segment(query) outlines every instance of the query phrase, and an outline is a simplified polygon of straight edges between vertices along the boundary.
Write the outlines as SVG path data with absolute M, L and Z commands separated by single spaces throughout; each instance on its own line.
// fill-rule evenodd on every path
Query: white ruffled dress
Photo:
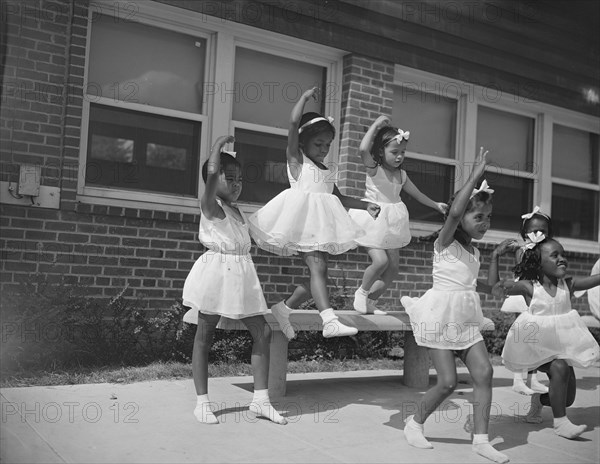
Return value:
M 419 298 L 402 297 L 401 302 L 409 315 L 415 340 L 418 345 L 430 348 L 453 350 L 464 350 L 482 340 L 481 329 L 489 320 L 483 317 L 479 296 L 475 289 L 480 266 L 480 254 L 478 249 L 474 247 L 474 255 L 469 252 L 456 240 L 442 250 L 437 239 L 434 243 L 433 280 L 433 287 Z
M 589 367 L 600 358 L 600 351 L 599 346 L 580 317 L 577 311 L 571 308 L 570 293 L 565 280 L 561 279 L 558 284 L 556 296 L 550 296 L 539 282 L 533 282 L 533 295 L 528 310 L 520 315 L 512 325 L 506 339 L 502 354 L 503 361 L 507 368 L 515 372 L 535 369 L 555 359 L 565 359 L 569 365 L 584 368 Z
M 287 169 L 290 187 L 276 196 L 249 218 L 250 233 L 259 247 L 272 253 L 285 256 L 295 255 L 301 252 L 319 251 L 334 255 L 340 254 L 357 247 L 356 240 L 366 233 L 351 218 L 338 198 L 332 192 L 337 179 L 337 172 L 320 168 L 311 160 L 303 154 L 303 163 L 297 180 L 292 177 L 289 165 Z
M 380 205 L 381 211 L 375 220 L 366 210 L 351 209 L 349 213 L 353 220 L 366 231 L 366 235 L 357 240 L 358 244 L 368 248 L 385 249 L 398 249 L 406 246 L 410 243 L 411 237 L 409 226 L 409 216 L 408 211 L 400 196 L 403 186 L 406 181 L 406 173 L 402 170 L 398 171 L 399 177 L 389 173 L 382 167 L 378 165 L 371 176 L 368 171 L 365 185 L 366 189 L 364 201 L 371 202 Z
M 198 324 L 198 312 L 211 315 L 218 315 L 232 319 L 237 319 L 269 313 L 263 293 L 250 252 L 251 242 L 245 218 L 240 210 L 244 223 L 238 220 L 229 206 L 217 200 L 225 213 L 225 218 L 208 220 L 202 213 L 199 228 L 199 241 L 209 249 L 194 264 L 185 281 L 183 289 L 183 304 L 192 308 L 184 316 L 183 321 L 194 324 Z

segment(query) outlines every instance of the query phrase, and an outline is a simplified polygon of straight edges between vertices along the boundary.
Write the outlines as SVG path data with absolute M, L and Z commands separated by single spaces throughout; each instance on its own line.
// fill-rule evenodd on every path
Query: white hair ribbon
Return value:
M 539 231 L 535 231 L 537 232 L 531 232 L 527 234 L 526 238 L 527 242 L 524 246 L 524 248 L 529 250 L 534 248 L 546 238 L 544 234 Z
M 479 188 L 475 188 L 472 193 L 470 197 L 471 198 L 472 198 L 477 194 L 481 192 L 485 192 L 489 194 L 490 194 L 494 193 L 494 189 L 489 188 L 489 186 L 486 180 L 484 179 L 481 184 Z
M 539 206 L 535 206 L 533 210 L 530 213 L 524 214 L 520 217 L 525 220 L 530 219 L 536 214 L 541 211 Z
M 324 120 L 328 121 L 333 127 L 333 124 L 334 118 L 330 116 L 327 117 L 319 116 L 308 121 L 301 126 L 298 131 L 300 133 L 306 128 L 311 125 L 317 122 Z

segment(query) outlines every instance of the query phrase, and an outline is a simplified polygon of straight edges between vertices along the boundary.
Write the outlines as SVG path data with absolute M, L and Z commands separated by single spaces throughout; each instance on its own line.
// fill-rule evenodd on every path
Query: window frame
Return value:
M 85 65 L 83 86 L 84 94 L 81 121 L 81 133 L 79 151 L 79 166 L 77 178 L 77 200 L 84 203 L 197 214 L 204 186 L 200 173 L 201 166 L 208 159 L 212 144 L 217 137 L 224 134 L 233 134 L 236 128 L 287 136 L 287 129 L 279 129 L 257 124 L 237 122 L 232 121 L 233 103 L 223 104 L 216 100 L 218 91 L 204 97 L 202 114 L 198 114 L 129 102 L 119 101 L 87 94 L 91 31 L 94 26 L 93 15 L 100 13 L 114 16 L 115 20 L 139 22 L 146 25 L 205 39 L 207 48 L 205 68 L 204 85 L 213 83 L 233 86 L 235 59 L 235 47 L 239 45 L 262 52 L 313 63 L 327 68 L 327 84 L 332 83 L 336 90 L 335 99 L 325 102 L 325 113 L 340 122 L 343 57 L 347 52 L 325 46 L 314 47 L 314 43 L 173 6 L 154 2 L 143 2 L 136 4 L 135 15 L 123 18 L 123 12 L 118 10 L 118 3 L 111 0 L 97 0 L 93 8 L 89 8 Z M 199 155 L 198 198 L 193 198 L 160 193 L 116 189 L 85 185 L 90 107 L 91 103 L 196 121 L 201 123 Z M 339 134 L 332 146 L 328 161 L 337 163 L 339 159 Z M 263 205 L 240 203 L 241 210 L 251 214 Z
M 497 110 L 534 118 L 535 122 L 533 156 L 534 171 L 530 172 L 494 166 L 485 169 L 501 174 L 534 180 L 533 201 L 531 208 L 538 204 L 543 211 L 551 211 L 552 201 L 552 184 L 557 183 L 600 192 L 600 185 L 584 183 L 558 178 L 552 176 L 552 148 L 553 124 L 558 124 L 600 135 L 600 118 L 529 99 L 530 91 L 525 95 L 510 94 L 494 88 L 482 86 L 396 64 L 393 86 L 412 86 L 420 91 L 457 99 L 456 150 L 456 158 L 452 160 L 410 152 L 406 152 L 409 158 L 444 164 L 453 164 L 461 169 L 474 163 L 477 152 L 476 142 L 477 134 L 477 110 L 479 106 L 486 106 Z M 597 254 L 600 232 L 597 240 L 584 240 L 566 237 L 557 237 L 568 250 Z M 511 232 L 491 228 L 481 242 L 496 243 L 508 238 L 514 238 L 518 231 Z M 426 235 L 439 229 L 440 225 L 415 221 L 410 221 L 410 228 L 414 235 Z M 455 177 L 455 191 L 461 187 L 465 180 L 456 172 Z

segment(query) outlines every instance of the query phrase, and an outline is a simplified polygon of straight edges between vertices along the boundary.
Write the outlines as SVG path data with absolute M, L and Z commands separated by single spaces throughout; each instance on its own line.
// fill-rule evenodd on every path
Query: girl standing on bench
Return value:
M 199 240 L 209 249 L 194 264 L 184 284 L 183 293 L 183 304 L 192 308 L 184 316 L 184 322 L 197 324 L 192 357 L 193 378 L 197 396 L 197 403 L 193 413 L 199 422 L 216 425 L 218 421 L 212 410 L 208 395 L 208 354 L 213 340 L 215 329 L 221 317 L 243 320 L 253 338 L 251 361 L 254 377 L 254 395 L 249 407 L 250 415 L 264 417 L 278 424 L 287 424 L 286 420 L 271 405 L 268 393 L 269 351 L 271 331 L 264 317 L 268 310 L 253 262 L 249 253 L 251 244 L 244 215 L 234 204 L 242 191 L 241 164 L 230 154 L 221 152 L 223 146 L 234 141 L 233 136 L 221 136 L 216 142 L 211 151 L 210 157 L 201 170 L 206 187 L 200 204 Z
M 412 182 L 405 171 L 401 169 L 410 133 L 392 126 L 389 118 L 382 115 L 375 120 L 363 138 L 359 149 L 367 174 L 365 200 L 379 204 L 382 210 L 375 221 L 363 210 L 350 210 L 350 216 L 368 233 L 356 241 L 362 246 L 366 247 L 372 262 L 365 270 L 361 284 L 354 294 L 354 309 L 360 313 L 387 314 L 376 307 L 375 302 L 386 290 L 398 275 L 399 257 L 399 249 L 408 245 L 411 240 L 408 211 L 400 196 L 402 190 L 419 202 L 444 215 L 448 206 L 444 203 L 437 203 L 421 192 Z
M 437 373 L 437 383 L 424 394 L 416 414 L 406 418 L 404 434 L 409 444 L 418 448 L 434 448 L 424 435 L 424 422 L 455 389 L 457 384 L 456 355 L 465 363 L 473 381 L 473 407 L 474 431 L 472 448 L 474 452 L 495 462 L 504 463 L 509 461 L 508 457 L 493 448 L 488 439 L 488 431 L 492 392 L 492 379 L 493 369 L 480 330 L 484 322 L 479 296 L 476 291 L 478 273 L 480 268 L 479 251 L 472 243 L 472 239 L 481 239 L 489 229 L 492 209 L 491 198 L 492 191 L 484 180 L 478 189 L 474 188 L 478 179 L 485 171 L 487 151 L 481 149 L 473 168 L 465 184 L 450 202 L 446 220 L 434 244 L 433 285 L 421 298 L 402 297 L 401 301 L 410 317 L 416 344 L 427 347 Z
M 258 246 L 270 252 L 285 256 L 301 254 L 310 274 L 310 284 L 298 286 L 290 297 L 273 306 L 270 310 L 288 339 L 294 338 L 295 332 L 289 320 L 290 312 L 312 296 L 323 321 L 323 334 L 325 338 L 356 335 L 357 329 L 341 323 L 331 307 L 327 286 L 327 254 L 337 255 L 357 247 L 356 239 L 366 232 L 351 219 L 344 207 L 365 209 L 375 218 L 379 210 L 377 205 L 342 195 L 335 184 L 337 177 L 336 166 L 325 166 L 324 161 L 335 135 L 335 129 L 330 118 L 326 118 L 317 113 L 303 113 L 305 105 L 310 98 L 317 100 L 318 91 L 316 87 L 304 92 L 292 110 L 286 152 L 288 178 L 291 187 L 279 194 L 249 218 L 251 234 Z

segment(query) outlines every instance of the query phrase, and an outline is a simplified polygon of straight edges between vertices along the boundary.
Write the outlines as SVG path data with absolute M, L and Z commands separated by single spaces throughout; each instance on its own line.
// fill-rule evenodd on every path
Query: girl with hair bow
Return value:
M 574 278 L 567 276 L 567 262 L 564 249 L 559 242 L 539 232 L 528 234 L 529 242 L 526 246 L 521 260 L 514 269 L 518 281 L 502 280 L 495 284 L 493 294 L 497 296 L 522 295 L 529 309 L 519 316 L 509 331 L 502 354 L 503 361 L 507 368 L 514 372 L 536 369 L 546 372 L 550 380 L 548 393 L 534 393 L 531 398 L 531 404 L 525 421 L 539 424 L 543 419 L 542 414 L 543 406 L 550 406 L 554 417 L 554 428 L 556 435 L 572 440 L 585 432 L 587 426 L 572 424 L 566 414 L 566 408 L 574 403 L 576 392 L 576 379 L 573 366 L 587 368 L 600 359 L 600 348 L 576 310 L 571 308 L 571 297 L 575 291 L 585 290 L 600 285 L 600 274 Z
M 510 252 L 514 253 L 516 263 L 520 262 L 524 251 L 529 247 L 530 249 L 534 243 L 530 234 L 542 234 L 546 237 L 552 237 L 553 231 L 551 218 L 547 215 L 542 213 L 539 206 L 535 206 L 532 211 L 521 216 L 522 221 L 519 233 L 521 240 L 508 239 L 500 243 L 491 256 L 492 261 L 488 279 L 488 284 L 493 285 L 499 280 L 498 271 L 498 261 L 500 257 L 506 253 Z M 537 371 L 528 372 L 515 372 L 513 380 L 513 390 L 518 393 L 526 395 L 531 395 L 535 393 L 544 393 L 548 392 L 548 387 L 537 380 Z M 527 311 L 527 305 L 524 298 L 519 295 L 513 295 L 507 297 L 504 301 L 500 311 L 507 313 L 521 313 Z M 529 382 L 529 387 L 526 382 Z
M 358 245 L 365 246 L 372 262 L 365 270 L 361 285 L 354 295 L 354 309 L 361 313 L 387 314 L 376 307 L 376 300 L 383 294 L 398 275 L 399 267 L 399 249 L 409 244 L 411 240 L 408 211 L 400 196 L 402 190 L 421 203 L 444 215 L 447 208 L 446 204 L 433 201 L 416 187 L 402 168 L 410 132 L 392 127 L 388 117 L 382 115 L 371 125 L 362 140 L 359 149 L 366 171 L 366 191 L 364 201 L 375 203 L 381 207 L 381 211 L 375 220 L 364 211 L 355 209 L 350 210 L 350 215 L 367 233 L 357 240 Z

